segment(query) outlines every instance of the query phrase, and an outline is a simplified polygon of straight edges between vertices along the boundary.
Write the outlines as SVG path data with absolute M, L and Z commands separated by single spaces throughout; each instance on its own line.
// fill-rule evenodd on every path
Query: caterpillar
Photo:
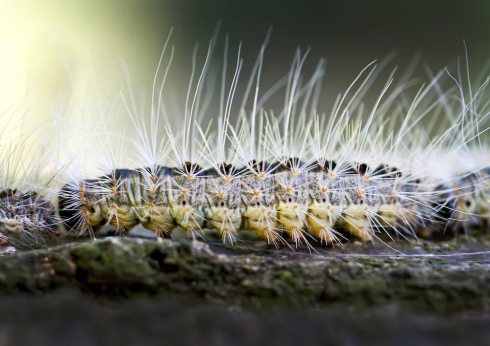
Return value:
M 24 108 L 28 108 L 30 100 L 34 98 L 35 91 L 29 93 L 15 103 L 1 115 L 3 126 L 1 130 L 0 149 L 0 242 L 1 252 L 13 245 L 17 247 L 31 244 L 44 243 L 47 238 L 57 237 L 60 233 L 61 222 L 57 215 L 53 198 L 55 191 L 48 192 L 52 181 L 44 176 L 44 163 L 48 158 L 32 139 L 40 125 L 36 124 L 32 130 L 31 121 L 26 114 Z
M 338 96 L 329 116 L 318 109 L 325 64 L 321 60 L 312 75 L 305 83 L 302 68 L 308 54 L 298 50 L 288 74 L 265 93 L 260 94 L 260 79 L 268 35 L 259 52 L 234 123 L 230 120 L 243 63 L 239 49 L 231 84 L 227 85 L 228 36 L 226 37 L 216 126 L 203 127 L 204 116 L 214 97 L 209 67 L 217 39 L 216 33 L 210 42 L 203 68 L 196 79 L 196 53 L 192 62 L 193 67 L 179 131 L 171 126 L 171 117 L 163 96 L 174 51 L 173 46 L 158 89 L 157 81 L 170 38 L 165 43 L 154 79 L 149 126 L 145 125 L 147 115 L 137 111 L 133 99 L 121 96 L 136 133 L 132 143 L 137 159 L 136 168 L 121 168 L 122 149 L 116 155 L 98 131 L 94 130 L 98 143 L 92 151 L 99 175 L 83 176 L 80 161 L 63 172 L 62 187 L 58 193 L 59 214 L 66 228 L 80 235 L 95 235 L 105 223 L 113 226 L 118 234 L 125 235 L 138 223 L 160 237 L 170 237 L 177 226 L 183 228 L 192 239 L 197 239 L 204 228 L 216 228 L 224 243 L 235 244 L 239 230 L 250 229 L 273 246 L 289 245 L 288 239 L 296 246 L 304 245 L 311 249 L 313 242 L 336 245 L 351 236 L 365 242 L 379 239 L 381 232 L 393 237 L 412 239 L 439 231 L 464 229 L 467 233 L 472 226 L 489 220 L 490 187 L 488 148 L 485 138 L 488 103 L 481 103 L 489 79 L 483 82 L 474 94 L 468 79 L 469 93 L 464 93 L 462 81 L 444 70 L 435 75 L 429 70 L 430 84 L 421 86 L 411 100 L 407 91 L 413 84 L 406 75 L 393 87 L 393 71 L 371 108 L 362 98 L 379 73 L 375 62 L 368 64 L 343 94 Z M 268 99 L 282 87 L 286 89 L 283 108 L 276 114 L 264 107 Z M 442 79 L 447 74 L 456 86 L 444 92 Z M 254 86 L 253 103 L 247 100 Z

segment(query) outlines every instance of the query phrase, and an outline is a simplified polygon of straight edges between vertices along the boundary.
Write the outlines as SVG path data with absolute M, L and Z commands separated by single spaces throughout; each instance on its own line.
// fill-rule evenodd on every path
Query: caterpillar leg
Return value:
M 381 223 L 387 226 L 391 226 L 394 227 L 399 219 L 400 219 L 401 205 L 397 203 L 398 204 L 384 204 L 384 203 L 379 206 L 378 214 Z
M 279 217 L 279 220 L 288 234 L 291 240 L 295 243 L 296 247 L 304 244 L 308 247 L 311 247 L 305 236 L 306 221 L 306 217 L 303 216 L 307 214 L 307 207 L 292 203 L 284 203 L 280 202 L 277 208 Z
M 167 238 L 171 237 L 171 233 L 175 227 L 174 220 L 171 213 L 171 209 L 167 207 L 154 207 L 150 208 L 146 207 L 142 207 L 138 209 L 138 218 L 140 222 L 143 227 L 150 230 L 155 233 L 156 237 L 163 238 Z
M 277 249 L 280 244 L 288 244 L 277 231 L 278 227 L 278 217 L 276 208 L 275 185 L 275 180 L 274 176 L 268 174 L 269 164 L 265 162 L 259 162 L 253 161 L 249 166 L 249 170 L 253 174 L 241 177 L 241 195 L 245 209 L 242 216 L 247 219 L 249 227 L 256 232 L 259 237 L 267 241 L 268 245 L 274 245 Z
M 365 207 L 351 204 L 344 210 L 345 214 L 342 224 L 345 229 L 350 233 L 355 236 L 361 239 L 363 242 L 372 241 L 373 237 L 370 223 L 368 219 L 363 211 Z
M 332 244 L 336 242 L 341 243 L 340 238 L 340 234 L 334 230 L 334 226 L 337 222 L 341 214 L 334 212 L 332 207 L 330 204 L 324 205 L 320 204 L 314 200 L 309 207 L 309 212 L 307 218 L 308 223 L 311 233 L 320 240 L 321 244 Z
M 202 237 L 199 233 L 201 231 L 204 224 L 204 217 L 203 213 L 196 208 L 192 207 L 187 207 L 184 205 L 172 205 L 172 216 L 179 226 L 186 230 L 187 234 L 191 239 L 196 240 L 197 236 Z
M 113 203 L 107 204 L 109 203 L 101 202 L 101 207 L 102 213 L 107 223 L 115 227 L 117 234 L 126 235 L 132 227 L 133 227 L 139 222 L 137 215 L 131 207 L 123 206 Z
M 241 213 L 239 209 L 231 209 L 224 207 L 211 207 L 206 209 L 206 216 L 210 224 L 219 231 L 222 237 L 223 243 L 228 244 L 235 244 L 237 240 L 236 234 L 239 229 L 242 221 L 242 217 Z
M 258 236 L 267 241 L 269 245 L 273 245 L 277 248 L 281 244 L 285 244 L 285 241 L 277 231 L 278 223 L 277 212 L 275 208 L 271 208 L 247 206 L 243 215 L 243 216 L 247 218 L 248 222 L 250 228 L 255 231 Z
M 152 220 L 147 221 L 149 222 L 141 222 L 142 226 L 147 229 L 151 230 L 155 235 L 158 238 L 171 238 L 172 231 L 175 227 L 175 225 L 174 224 L 158 221 Z

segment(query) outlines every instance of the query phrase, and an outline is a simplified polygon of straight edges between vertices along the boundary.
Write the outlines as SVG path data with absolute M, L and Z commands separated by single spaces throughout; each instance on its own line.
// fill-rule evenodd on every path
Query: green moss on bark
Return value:
M 242 251 L 240 253 L 211 247 L 201 243 L 162 241 L 122 238 L 107 238 L 99 241 L 58 246 L 39 250 L 20 252 L 0 257 L 0 292 L 13 293 L 21 291 L 43 292 L 65 287 L 77 287 L 94 293 L 107 295 L 162 294 L 166 292 L 189 295 L 236 304 L 264 305 L 281 303 L 291 305 L 325 305 L 339 303 L 357 306 L 370 306 L 395 302 L 415 308 L 448 312 L 482 307 L 490 303 L 490 261 L 486 253 L 463 255 L 450 255 L 451 247 L 446 247 L 445 254 L 451 256 L 382 256 L 336 255 L 320 257 L 291 254 L 282 255 Z

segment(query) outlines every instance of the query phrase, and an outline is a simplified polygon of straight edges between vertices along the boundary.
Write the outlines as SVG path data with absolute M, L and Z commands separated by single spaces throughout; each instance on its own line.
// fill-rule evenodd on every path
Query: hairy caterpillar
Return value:
M 173 55 L 173 48 L 159 88 L 155 85 L 169 40 L 165 44 L 154 80 L 149 128 L 134 107 L 134 100 L 123 99 L 137 133 L 132 143 L 137 157 L 136 168 L 122 168 L 111 149 L 98 150 L 98 176 L 85 177 L 78 169 L 65 171 L 64 185 L 58 194 L 60 215 L 68 228 L 80 234 L 95 234 L 103 224 L 111 224 L 119 234 L 125 234 L 138 223 L 160 236 L 170 236 L 174 227 L 181 226 L 194 240 L 207 227 L 218 229 L 224 243 L 236 243 L 239 230 L 251 229 L 273 246 L 287 244 L 286 237 L 298 246 L 302 244 L 311 247 L 313 242 L 332 244 L 347 238 L 348 234 L 365 241 L 373 241 L 382 231 L 392 237 L 413 238 L 433 230 L 457 229 L 461 227 L 468 231 L 471 223 L 489 220 L 487 147 L 484 143 L 487 104 L 479 104 L 488 80 L 473 95 L 470 84 L 469 95 L 465 95 L 460 81 L 456 81 L 457 88 L 444 93 L 441 80 L 444 72 L 439 73 L 410 100 L 406 91 L 412 84 L 404 83 L 392 86 L 392 74 L 372 107 L 367 107 L 362 97 L 378 73 L 374 62 L 365 67 L 346 91 L 338 97 L 328 117 L 317 110 L 325 63 L 320 62 L 311 77 L 304 83 L 302 68 L 307 55 L 298 50 L 289 73 L 269 91 L 260 94 L 260 78 L 267 38 L 261 49 L 246 89 L 236 123 L 232 123 L 233 104 L 242 66 L 239 48 L 231 86 L 226 85 L 228 38 L 226 42 L 216 127 L 203 128 L 203 117 L 213 97 L 212 87 L 206 86 L 210 62 L 217 39 L 216 34 L 211 40 L 202 72 L 195 78 L 195 59 L 180 130 L 171 127 L 163 95 L 165 82 Z M 283 108 L 276 114 L 263 106 L 268 98 L 285 85 L 286 91 Z M 464 170 L 444 162 L 460 162 L 468 152 L 472 153 L 473 165 Z M 248 97 L 254 85 L 253 102 L 249 108 Z M 446 126 L 434 127 L 438 121 Z
M 55 193 L 49 191 L 51 180 L 43 175 L 44 171 L 43 161 L 48 159 L 32 139 L 33 135 L 38 131 L 41 125 L 35 124 L 33 130 L 29 129 L 32 122 L 26 114 L 24 108 L 28 108 L 30 99 L 34 98 L 35 92 L 31 92 L 15 103 L 1 115 L 3 126 L 1 131 L 0 150 L 0 245 L 4 247 L 10 245 L 23 246 L 44 241 L 48 237 L 54 237 L 60 234 L 60 221 L 56 214 L 55 206 L 53 202 Z

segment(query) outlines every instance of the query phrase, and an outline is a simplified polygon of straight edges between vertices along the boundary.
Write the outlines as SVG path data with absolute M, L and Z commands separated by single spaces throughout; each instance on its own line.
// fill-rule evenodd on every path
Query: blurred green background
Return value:
M 202 44 L 197 60 L 202 64 L 208 42 L 218 21 L 222 20 L 220 43 L 216 51 L 216 61 L 220 60 L 225 32 L 230 34 L 229 73 L 230 77 L 238 45 L 242 41 L 242 55 L 244 62 L 240 86 L 245 84 L 268 28 L 273 27 L 272 38 L 266 52 L 263 79 L 264 90 L 289 70 L 296 47 L 312 48 L 304 70 L 311 73 L 320 57 L 328 58 L 325 82 L 324 95 L 335 94 L 344 90 L 362 68 L 372 60 L 385 58 L 390 52 L 397 51 L 389 70 L 398 64 L 403 72 L 418 51 L 422 53 L 421 60 L 437 70 L 464 54 L 463 39 L 467 43 L 472 71 L 476 73 L 490 57 L 490 2 L 483 0 L 465 1 L 443 0 L 421 1 L 356 1 L 348 0 L 320 1 L 192 0 L 134 0 L 83 0 L 5 1 L 0 3 L 0 109 L 5 109 L 35 86 L 51 104 L 66 103 L 73 95 L 71 82 L 61 51 L 65 56 L 79 97 L 88 100 L 113 100 L 124 85 L 121 60 L 127 64 L 135 93 L 148 95 L 163 44 L 172 25 L 175 29 L 172 41 L 176 48 L 174 61 L 165 92 L 183 95 L 187 89 L 192 51 L 196 42 Z M 40 109 L 33 118 L 46 117 Z M 424 76 L 423 68 L 416 71 L 416 75 Z M 127 122 L 122 120 L 118 126 L 122 126 Z

